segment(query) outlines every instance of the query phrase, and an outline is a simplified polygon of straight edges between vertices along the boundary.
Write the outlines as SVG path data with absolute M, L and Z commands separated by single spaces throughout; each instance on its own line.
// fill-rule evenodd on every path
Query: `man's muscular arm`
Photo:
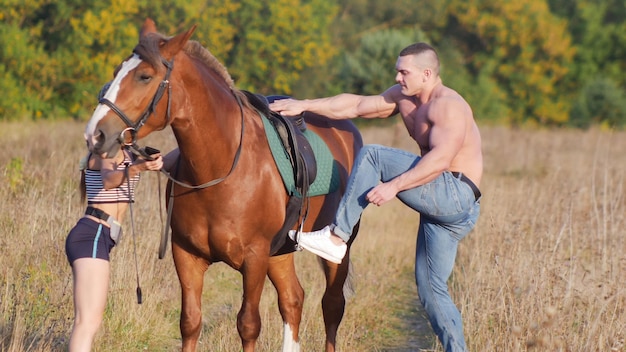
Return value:
M 393 87 L 380 95 L 365 96 L 346 93 L 340 94 L 332 97 L 313 99 L 298 100 L 294 99 L 284 99 L 278 100 L 270 104 L 270 109 L 287 116 L 294 116 L 300 114 L 305 111 L 309 111 L 332 119 L 369 118 L 385 118 L 393 115 L 396 111 L 396 102 L 391 93 Z
M 463 104 L 452 97 L 442 97 L 430 102 L 428 109 L 428 120 L 431 124 L 429 135 L 429 147 L 428 152 L 424 154 L 416 166 L 388 182 L 377 185 L 367 195 L 367 199 L 374 204 L 381 205 L 394 198 L 399 192 L 419 186 L 431 181 L 448 169 L 452 161 L 463 145 L 467 120 L 459 114 L 463 114 Z

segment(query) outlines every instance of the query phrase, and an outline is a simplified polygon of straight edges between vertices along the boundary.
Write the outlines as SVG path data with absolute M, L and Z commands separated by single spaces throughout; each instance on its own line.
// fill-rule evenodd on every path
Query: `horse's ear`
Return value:
M 169 60 L 181 50 L 185 45 L 192 35 L 196 28 L 196 25 L 193 25 L 188 31 L 179 34 L 173 37 L 166 42 L 163 46 L 161 50 L 161 54 L 165 59 Z
M 153 33 L 157 32 L 156 25 L 154 21 L 150 18 L 146 18 L 140 32 L 140 38 L 143 37 L 149 33 Z

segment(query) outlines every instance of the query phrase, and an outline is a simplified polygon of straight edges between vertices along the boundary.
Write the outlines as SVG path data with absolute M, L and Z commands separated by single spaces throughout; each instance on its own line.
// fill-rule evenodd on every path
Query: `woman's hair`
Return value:
M 80 189 L 81 199 L 81 203 L 84 204 L 86 200 L 86 191 L 85 174 L 85 170 L 81 170 Z
M 98 94 L 98 101 L 102 100 L 102 99 L 110 87 L 112 82 L 111 81 L 106 83 L 105 83 L 101 89 Z
M 79 168 L 80 168 L 81 175 L 79 187 L 80 192 L 81 196 L 81 203 L 85 203 L 86 199 L 86 188 L 85 171 L 88 167 L 90 158 L 91 156 L 91 152 L 88 152 L 86 156 L 81 160 Z

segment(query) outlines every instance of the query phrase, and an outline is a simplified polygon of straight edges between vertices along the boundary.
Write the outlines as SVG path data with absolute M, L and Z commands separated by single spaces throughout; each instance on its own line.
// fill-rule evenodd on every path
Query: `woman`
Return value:
M 85 167 L 82 171 L 81 187 L 88 203 L 85 214 L 70 232 L 66 240 L 66 254 L 72 268 L 73 278 L 75 317 L 69 348 L 69 352 L 90 351 L 94 337 L 102 321 L 107 297 L 110 272 L 109 253 L 119 240 L 121 233 L 120 225 L 129 204 L 134 198 L 134 191 L 142 171 L 159 171 L 163 166 L 163 157 L 158 153 L 151 156 L 155 159 L 151 161 L 135 157 L 122 148 L 115 158 L 105 159 L 90 153 L 87 157 Z

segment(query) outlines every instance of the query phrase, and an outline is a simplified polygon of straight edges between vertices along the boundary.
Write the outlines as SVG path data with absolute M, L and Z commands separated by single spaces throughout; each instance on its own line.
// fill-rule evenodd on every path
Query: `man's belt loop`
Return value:
M 105 221 L 108 221 L 111 216 L 107 213 L 99 209 L 95 208 L 91 206 L 88 206 L 85 211 L 85 215 L 89 215 Z
M 462 173 L 460 172 L 451 172 L 451 173 L 454 177 L 467 184 L 472 190 L 475 196 L 475 200 L 477 201 L 482 195 L 480 191 L 476 185 L 467 177 Z

